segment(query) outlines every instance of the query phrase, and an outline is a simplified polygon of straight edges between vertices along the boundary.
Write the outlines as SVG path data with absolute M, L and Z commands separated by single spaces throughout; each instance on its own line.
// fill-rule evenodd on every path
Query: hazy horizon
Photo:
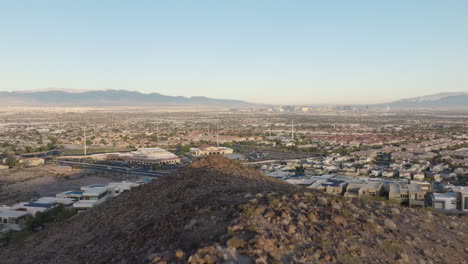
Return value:
M 213 98 L 236 99 L 255 103 L 276 104 L 364 104 L 383 103 L 401 99 L 448 92 L 468 92 L 468 33 L 467 1 L 394 1 L 390 2 L 360 1 L 315 2 L 309 1 L 242 1 L 230 2 L 208 1 L 140 1 L 136 2 L 94 1 L 66 2 L 64 1 L 35 1 L 7 2 L 2 4 L 0 54 L 0 91 L 15 91 L 57 88 L 86 90 L 119 89 L 176 96 L 205 96 Z

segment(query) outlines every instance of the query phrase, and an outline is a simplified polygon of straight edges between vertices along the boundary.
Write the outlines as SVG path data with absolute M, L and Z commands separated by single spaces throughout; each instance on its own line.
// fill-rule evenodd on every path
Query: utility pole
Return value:
M 291 138 L 294 139 L 294 121 L 292 121 L 291 132 Z
M 86 157 L 87 153 L 86 138 L 86 129 L 87 128 L 83 127 L 84 137 L 84 154 Z
M 216 125 L 216 135 L 217 147 L 219 147 L 219 136 L 218 123 Z

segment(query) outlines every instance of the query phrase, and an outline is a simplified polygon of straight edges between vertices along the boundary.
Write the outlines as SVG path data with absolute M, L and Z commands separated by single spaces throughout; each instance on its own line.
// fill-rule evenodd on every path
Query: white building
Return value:
M 140 148 L 135 151 L 122 153 L 117 153 L 97 154 L 91 155 L 90 158 L 94 160 L 105 161 L 122 161 L 126 163 L 145 165 L 160 164 L 175 164 L 180 163 L 180 158 L 176 155 L 168 151 L 161 148 Z
M 456 193 L 450 192 L 446 192 L 448 193 L 434 193 L 432 196 L 432 207 L 436 209 L 454 210 L 457 209 L 457 197 Z
M 71 198 L 67 198 L 51 197 L 42 197 L 40 198 L 33 203 L 44 204 L 61 204 L 65 206 L 70 206 L 77 200 L 75 200 Z
M 19 211 L 4 209 L 0 209 L 0 229 L 5 228 L 12 230 L 18 231 L 22 229 L 22 224 L 26 219 L 29 214 L 28 212 L 23 211 Z
M 463 211 L 468 212 L 468 186 L 458 186 L 454 188 L 453 187 L 453 192 L 457 194 L 459 203 L 459 209 Z
M 34 216 L 36 213 L 41 212 L 45 212 L 55 207 L 57 203 L 46 203 L 28 202 L 30 203 L 25 202 L 21 202 L 11 206 L 10 209 L 12 210 L 25 211 L 29 213 Z
M 135 182 L 125 181 L 121 181 L 123 182 L 116 182 L 110 183 L 107 185 L 108 195 L 109 193 L 110 197 L 114 197 L 117 196 L 123 192 L 128 191 L 129 191 L 133 188 L 138 186 L 141 185 Z
M 89 185 L 91 186 L 82 187 L 81 189 L 83 192 L 80 198 L 80 200 L 73 204 L 73 208 L 84 210 L 88 209 L 97 205 L 103 202 L 108 199 L 109 195 L 108 194 L 108 190 L 106 185 Z
M 61 198 L 66 198 L 76 200 L 74 201 L 80 200 L 84 191 L 78 190 L 70 190 L 68 191 L 67 191 L 56 194 L 56 197 Z

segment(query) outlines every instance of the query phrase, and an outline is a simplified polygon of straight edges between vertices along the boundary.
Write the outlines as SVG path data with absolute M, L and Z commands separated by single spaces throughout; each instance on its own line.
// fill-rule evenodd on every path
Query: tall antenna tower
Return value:
M 86 157 L 87 153 L 86 138 L 86 127 L 83 127 L 84 139 L 84 154 Z

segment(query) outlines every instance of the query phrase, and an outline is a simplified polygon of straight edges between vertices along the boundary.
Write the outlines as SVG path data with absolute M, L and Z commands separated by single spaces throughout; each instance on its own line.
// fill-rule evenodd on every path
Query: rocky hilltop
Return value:
M 23 244 L 11 246 L 0 251 L 0 263 L 468 263 L 467 238 L 468 224 L 466 218 L 443 216 L 432 212 L 391 206 L 379 202 L 340 198 L 294 186 L 271 178 L 219 156 L 210 156 L 176 172 L 123 194 L 69 220 L 38 233 L 26 240 Z

